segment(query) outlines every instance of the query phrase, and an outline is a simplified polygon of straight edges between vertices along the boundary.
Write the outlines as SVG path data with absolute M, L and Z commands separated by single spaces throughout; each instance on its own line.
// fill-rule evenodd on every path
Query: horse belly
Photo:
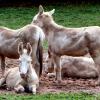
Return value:
M 85 46 L 77 46 L 79 47 L 75 46 L 73 49 L 73 47 L 69 47 L 69 45 L 67 48 L 67 46 L 63 48 L 60 48 L 60 46 L 57 47 L 57 44 L 55 48 L 55 45 L 54 47 L 52 46 L 51 45 L 50 50 L 56 54 L 61 55 L 75 56 L 83 56 L 88 53 L 88 48 Z
M 88 49 L 86 45 L 86 41 L 85 41 L 84 37 L 81 37 L 75 41 L 73 41 L 70 39 L 65 40 L 65 41 L 61 39 L 59 44 L 58 42 L 57 44 L 57 40 L 56 42 L 56 46 L 55 44 L 50 46 L 53 48 L 52 49 L 52 51 L 55 51 L 55 53 L 62 55 L 76 56 L 82 56 L 88 53 Z
M 0 55 L 2 55 L 9 58 L 18 58 L 19 56 L 17 51 L 19 50 L 17 49 L 18 45 L 17 40 L 12 40 L 14 39 L 10 40 L 9 39 L 9 43 L 8 41 L 3 41 L 3 43 L 0 43 Z
M 75 49 L 67 51 L 65 50 L 66 51 L 62 50 L 61 53 L 62 51 L 62 55 L 75 56 L 83 56 L 87 54 L 88 53 L 88 49 L 86 48 L 82 48 L 84 49 L 80 49 L 74 50 Z

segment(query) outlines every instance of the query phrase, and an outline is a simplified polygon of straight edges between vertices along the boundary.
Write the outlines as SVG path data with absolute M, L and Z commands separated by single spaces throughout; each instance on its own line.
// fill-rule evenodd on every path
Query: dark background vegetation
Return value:
M 89 3 L 94 4 L 100 4 L 100 0 L 0 0 L 0 7 L 8 7 L 9 6 L 13 7 L 14 6 L 15 7 L 16 6 L 20 7 L 19 6 L 23 7 L 24 6 L 28 6 L 26 7 L 30 6 L 29 7 L 34 5 L 35 6 L 40 5 L 38 4 L 48 5 L 55 4 L 53 5 L 58 4 L 56 5 L 61 4 L 59 5 L 66 4 L 72 4 L 76 5 L 81 4 L 89 4 L 87 3 L 91 4 Z

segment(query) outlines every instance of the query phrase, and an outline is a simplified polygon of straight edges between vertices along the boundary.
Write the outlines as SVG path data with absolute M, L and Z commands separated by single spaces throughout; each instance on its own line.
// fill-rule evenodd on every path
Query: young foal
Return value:
M 52 15 L 53 14 L 55 10 L 53 8 L 53 10 L 48 12 L 44 12 L 42 5 L 41 7 L 40 5 L 38 14 L 34 16 L 32 23 L 33 23 L 41 27 L 43 30 L 45 34 L 46 38 L 48 42 L 50 53 L 51 51 L 52 58 L 56 66 L 56 76 L 57 80 L 61 80 L 61 71 L 60 62 L 60 58 L 62 55 L 75 56 L 82 56 L 88 53 L 89 52 L 95 63 L 98 68 L 98 83 L 100 84 L 100 52 L 100 27 L 96 26 L 85 27 L 77 28 L 67 28 L 59 25 L 54 22 Z
M 34 94 L 36 94 L 36 88 L 37 88 L 39 84 L 39 80 L 34 68 L 31 63 L 32 61 L 31 55 L 32 51 L 32 48 L 30 44 L 28 43 L 27 45 L 27 49 L 23 49 L 23 47 L 22 42 L 19 46 L 20 48 L 20 45 L 22 49 L 23 50 L 19 49 L 19 53 L 20 55 L 19 60 L 20 64 L 19 65 L 19 69 L 18 67 L 12 68 L 5 72 L 4 78 L 3 76 L 0 80 L 0 86 L 2 86 L 5 82 L 8 89 L 15 89 L 16 92 L 24 92 L 26 88 L 27 87 L 29 91 L 33 93 Z
M 24 43 L 24 47 L 28 41 L 31 44 L 32 48 L 32 52 L 31 57 L 32 55 L 32 60 L 33 66 L 36 65 L 36 71 L 38 74 L 38 76 L 40 71 L 41 73 L 42 67 L 42 41 L 44 37 L 44 33 L 43 33 L 42 29 L 37 26 L 33 24 L 29 24 L 19 29 L 15 30 L 4 27 L 0 27 L 0 52 L 1 64 L 1 68 L 4 75 L 5 65 L 5 57 L 16 59 L 20 57 L 19 56 L 17 49 L 19 43 L 22 42 Z

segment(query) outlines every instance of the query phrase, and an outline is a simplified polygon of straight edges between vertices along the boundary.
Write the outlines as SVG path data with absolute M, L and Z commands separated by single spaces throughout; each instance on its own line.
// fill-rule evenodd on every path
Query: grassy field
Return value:
M 83 26 L 98 25 L 100 26 L 100 5 L 81 5 L 79 6 L 64 5 L 60 6 L 46 6 L 44 7 L 46 11 L 51 10 L 54 8 L 55 8 L 55 11 L 54 18 L 58 24 L 65 25 L 63 26 L 70 27 L 79 27 Z M 16 29 L 17 28 L 19 28 L 29 23 L 31 23 L 33 17 L 38 11 L 38 7 L 33 7 L 31 8 L 0 8 L 0 25 L 3 26 L 4 26 Z
M 15 95 L 16 94 L 12 95 L 14 94 L 6 94 L 0 95 L 0 100 L 100 100 L 100 95 L 96 95 L 84 93 L 62 93 L 58 94 L 46 94 L 42 95 L 44 94 L 40 95 L 39 94 L 37 95 L 24 95 L 20 94 L 19 96 L 19 94 Z
M 89 26 L 96 25 L 100 26 L 100 5 L 82 5 L 78 6 L 66 5 L 59 6 L 55 5 L 57 6 L 46 6 L 44 7 L 46 11 L 49 10 L 53 10 L 51 9 L 55 8 L 55 11 L 54 18 L 57 23 L 63 25 L 67 27 L 76 27 Z M 0 8 L 0 26 L 4 26 L 15 29 L 22 27 L 27 24 L 30 23 L 31 23 L 33 17 L 38 11 L 38 7 L 34 7 L 30 8 Z M 0 100 L 27 100 L 25 99 L 34 100 L 32 99 L 37 100 L 100 100 L 100 95 L 92 95 L 84 93 L 80 93 L 76 94 L 72 93 L 66 94 L 62 93 L 60 94 L 49 94 L 39 95 L 39 94 L 35 96 L 29 95 L 23 96 L 25 95 L 20 95 L 4 94 L 0 95 Z M 44 47 L 46 50 L 47 46 L 47 42 L 44 42 Z

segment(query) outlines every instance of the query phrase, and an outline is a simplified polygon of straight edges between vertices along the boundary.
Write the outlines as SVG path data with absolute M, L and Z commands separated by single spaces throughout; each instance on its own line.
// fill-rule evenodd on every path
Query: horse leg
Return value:
M 98 75 L 98 79 L 96 83 L 96 85 L 100 85 L 100 59 L 99 61 L 100 57 L 99 56 L 99 60 L 98 58 L 96 59 L 94 59 L 94 61 L 98 71 L 97 70 Z
M 2 75 L 3 78 L 5 71 L 5 57 L 3 56 L 1 56 L 1 63 Z
M 33 94 L 36 94 L 36 86 L 37 88 L 36 84 L 29 86 L 29 90 L 32 91 Z
M 96 85 L 100 85 L 100 51 L 98 50 L 90 49 L 89 52 L 94 61 L 96 68 L 97 68 L 98 80 L 96 84 Z
M 60 57 L 56 55 L 53 55 L 53 58 L 55 65 L 56 79 L 57 81 L 61 81 L 62 77 L 61 79 L 61 70 L 60 61 Z
M 98 77 L 98 81 L 97 79 L 96 85 L 100 85 L 100 56 L 99 56 L 95 58 L 94 61 L 97 68 Z
M 14 87 L 15 92 L 17 93 L 21 93 L 25 91 L 24 87 L 20 84 L 18 84 L 18 85 Z

